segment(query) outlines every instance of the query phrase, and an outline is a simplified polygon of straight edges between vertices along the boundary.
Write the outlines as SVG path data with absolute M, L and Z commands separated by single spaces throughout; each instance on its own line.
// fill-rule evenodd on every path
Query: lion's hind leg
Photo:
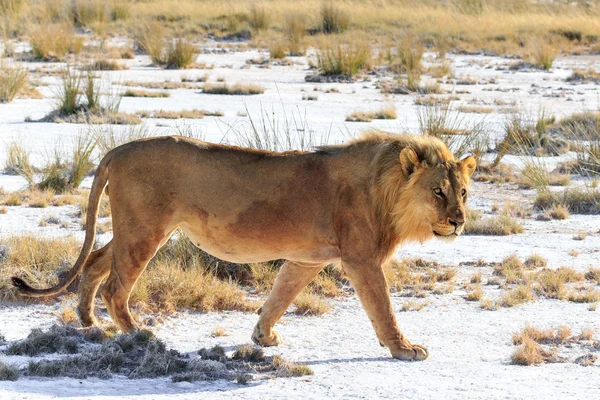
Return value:
M 110 273 L 101 293 L 110 316 L 123 332 L 130 332 L 138 328 L 130 312 L 128 303 L 131 291 L 137 280 L 159 248 L 167 242 L 175 228 L 165 229 L 157 228 L 153 230 L 149 229 L 150 221 L 146 224 L 136 224 L 131 226 L 137 227 L 136 233 L 130 232 L 124 234 L 123 230 L 115 231 L 113 242 L 113 258 Z
M 112 256 L 112 242 L 109 242 L 107 245 L 100 249 L 91 253 L 83 269 L 79 289 L 79 304 L 77 310 L 80 322 L 85 327 L 96 325 L 98 324 L 94 315 L 94 300 L 99 287 L 101 283 L 108 275 L 110 271 Z
M 297 263 L 290 261 L 286 261 L 283 265 L 275 280 L 273 287 L 266 301 L 259 311 L 260 315 L 259 320 L 253 332 L 252 339 L 255 343 L 264 346 L 276 346 L 282 343 L 281 336 L 272 328 L 281 317 L 298 294 L 313 280 L 323 267 L 324 265 L 307 264 Z

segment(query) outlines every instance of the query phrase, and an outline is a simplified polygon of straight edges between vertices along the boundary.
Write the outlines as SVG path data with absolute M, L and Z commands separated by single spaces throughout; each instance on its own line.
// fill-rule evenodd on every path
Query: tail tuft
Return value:
M 20 291 L 28 291 L 32 289 L 22 278 L 17 277 L 13 277 L 12 276 L 11 281 L 14 287 L 18 289 Z

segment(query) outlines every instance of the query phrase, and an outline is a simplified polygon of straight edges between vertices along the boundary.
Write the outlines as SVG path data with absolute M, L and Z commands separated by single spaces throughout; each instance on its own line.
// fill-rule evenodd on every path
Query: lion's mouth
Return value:
M 435 237 L 442 238 L 455 238 L 459 236 L 460 234 L 456 232 L 457 231 L 444 235 L 439 233 L 434 230 L 433 229 L 433 233 Z

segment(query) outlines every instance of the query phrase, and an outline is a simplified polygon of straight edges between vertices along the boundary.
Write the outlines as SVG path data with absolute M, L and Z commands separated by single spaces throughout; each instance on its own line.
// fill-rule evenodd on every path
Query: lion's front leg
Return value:
M 323 267 L 323 265 L 303 264 L 286 261 L 283 265 L 275 280 L 273 287 L 266 301 L 259 311 L 260 316 L 257 324 L 254 329 L 252 336 L 252 340 L 257 344 L 264 346 L 276 346 L 282 343 L 282 337 L 272 328 L 281 317 L 298 294 L 313 280 Z
M 372 323 L 381 344 L 389 348 L 393 357 L 402 360 L 424 360 L 429 356 L 426 347 L 411 344 L 404 336 L 398 326 L 392 306 L 387 283 L 380 265 L 343 263 L 342 267 L 353 285 L 364 308 Z

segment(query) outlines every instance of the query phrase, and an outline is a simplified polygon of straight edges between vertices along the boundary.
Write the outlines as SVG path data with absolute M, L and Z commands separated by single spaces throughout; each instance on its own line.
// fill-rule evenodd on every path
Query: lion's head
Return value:
M 458 162 L 442 141 L 429 137 L 420 137 L 408 135 L 397 135 L 387 143 L 390 145 L 379 161 L 378 191 L 383 218 L 388 218 L 395 228 L 398 241 L 415 240 L 422 242 L 433 237 L 445 239 L 453 239 L 463 233 L 466 220 L 465 204 L 467 200 L 470 178 L 476 167 L 476 160 L 471 155 Z
M 476 167 L 476 161 L 471 155 L 459 161 L 455 161 L 453 157 L 440 157 L 432 163 L 431 160 L 420 160 L 413 147 L 406 147 L 400 153 L 400 163 L 407 180 L 407 187 L 410 187 L 410 194 L 413 199 L 417 198 L 419 202 L 411 205 L 429 227 L 430 233 L 437 237 L 447 239 L 454 239 L 463 232 L 466 220 L 466 212 L 465 208 L 468 195 L 468 189 L 470 178 Z

